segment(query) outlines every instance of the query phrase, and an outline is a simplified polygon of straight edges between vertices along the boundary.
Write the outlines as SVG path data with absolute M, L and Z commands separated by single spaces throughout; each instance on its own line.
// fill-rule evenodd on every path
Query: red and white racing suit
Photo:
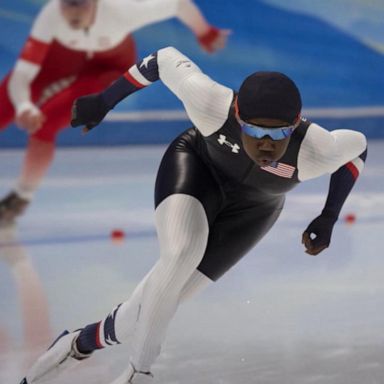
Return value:
M 54 141 L 58 131 L 69 125 L 71 107 L 74 100 L 82 95 L 97 92 L 103 89 L 136 61 L 136 48 L 131 33 L 146 25 L 173 17 L 178 17 L 184 22 L 199 36 L 206 32 L 206 25 L 194 16 L 194 12 L 188 12 L 190 7 L 196 12 L 195 4 L 184 0 L 98 0 L 96 17 L 92 26 L 86 30 L 76 30 L 70 27 L 61 14 L 59 0 L 51 0 L 41 11 L 34 22 L 33 27 L 13 71 L 5 77 L 0 86 L 0 129 L 3 129 L 13 121 L 15 114 L 19 114 L 26 110 L 38 107 L 46 117 L 44 125 L 31 136 L 47 142 Z

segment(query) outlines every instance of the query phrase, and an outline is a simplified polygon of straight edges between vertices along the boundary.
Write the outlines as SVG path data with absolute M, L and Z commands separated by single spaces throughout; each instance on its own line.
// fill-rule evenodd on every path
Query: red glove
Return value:
M 212 26 L 210 26 L 209 30 L 202 35 L 197 36 L 199 43 L 204 50 L 210 53 L 212 53 L 219 49 L 224 48 L 227 40 L 228 35 L 230 34 L 230 30 L 222 30 Z

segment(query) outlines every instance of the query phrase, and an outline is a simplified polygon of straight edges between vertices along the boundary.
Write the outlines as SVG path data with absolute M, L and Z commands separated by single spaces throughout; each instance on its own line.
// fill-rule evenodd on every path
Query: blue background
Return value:
M 236 90 L 247 75 L 258 70 L 275 70 L 284 72 L 294 79 L 301 90 L 304 109 L 329 108 L 343 108 L 384 106 L 384 79 L 383 75 L 384 55 L 361 39 L 336 25 L 315 15 L 282 8 L 262 1 L 207 1 L 197 0 L 197 4 L 210 22 L 218 27 L 231 29 L 232 33 L 226 49 L 214 55 L 209 55 L 201 51 L 193 35 L 177 20 L 171 20 L 147 27 L 135 33 L 139 53 L 141 57 L 164 46 L 173 45 L 194 60 L 206 73 L 219 82 Z M 187 120 L 170 122 L 103 122 L 103 129 L 96 129 L 87 137 L 81 137 L 76 129 L 66 129 L 59 137 L 59 145 L 166 143 L 179 132 L 191 125 Z M 0 6 L 0 32 L 3 37 L 0 42 L 0 75 L 4 76 L 12 67 L 29 32 L 34 17 L 40 9 L 42 1 L 14 0 Z M 154 110 L 182 110 L 182 105 L 167 88 L 158 82 L 125 100 L 116 108 L 116 112 Z M 381 125 L 382 116 L 355 118 L 351 117 L 335 118 L 325 116 L 314 120 L 329 129 L 348 128 L 360 130 L 370 138 L 384 137 Z M 12 127 L 0 133 L 0 146 L 22 146 L 26 140 L 25 134 Z M 347 12 L 343 6 L 333 11 Z

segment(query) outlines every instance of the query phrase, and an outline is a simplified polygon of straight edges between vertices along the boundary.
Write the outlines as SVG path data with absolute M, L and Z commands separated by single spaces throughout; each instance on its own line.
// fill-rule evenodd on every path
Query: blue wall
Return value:
M 173 45 L 195 60 L 205 72 L 218 81 L 237 90 L 244 77 L 257 70 L 275 70 L 285 72 L 295 80 L 301 89 L 305 110 L 315 111 L 326 107 L 325 112 L 314 120 L 329 129 L 350 128 L 362 131 L 370 138 L 384 137 L 381 122 L 384 112 L 379 112 L 372 116 L 367 114 L 355 119 L 347 114 L 336 118 L 326 112 L 331 108 L 345 108 L 353 112 L 353 108 L 369 108 L 373 106 L 384 106 L 384 55 L 378 50 L 373 48 L 362 38 L 315 14 L 301 13 L 295 10 L 284 9 L 262 1 L 197 0 L 196 2 L 213 24 L 233 31 L 227 48 L 220 53 L 210 56 L 201 51 L 194 38 L 178 21 L 174 20 L 144 28 L 135 34 L 141 56 L 167 45 Z M 146 143 L 168 142 L 176 133 L 191 125 L 188 121 L 183 120 L 176 122 L 103 122 L 104 129 L 96 129 L 94 133 L 83 138 L 73 129 L 67 129 L 60 135 L 59 142 L 64 145 Z M 40 6 L 38 1 L 16 0 L 0 6 L 0 34 L 8 38 L 0 40 L 0 75 L 4 75 L 12 66 L 20 48 L 28 33 L 32 21 Z M 161 84 L 156 84 L 123 101 L 116 109 L 117 112 L 156 110 L 182 110 L 181 102 Z M 12 146 L 23 145 L 25 138 L 23 133 L 13 127 L 0 134 L 0 146 Z M 336 8 L 333 12 L 346 13 L 345 7 Z

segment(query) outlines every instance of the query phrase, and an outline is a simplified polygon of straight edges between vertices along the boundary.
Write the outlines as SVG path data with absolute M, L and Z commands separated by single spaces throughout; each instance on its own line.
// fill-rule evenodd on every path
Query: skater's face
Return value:
M 241 136 L 244 149 L 249 157 L 260 166 L 267 166 L 277 161 L 285 154 L 290 140 L 290 136 L 295 128 L 297 127 L 299 120 L 293 125 L 279 119 L 261 118 L 257 118 L 251 119 L 247 122 L 243 122 L 238 118 L 242 129 Z
M 61 6 L 61 12 L 64 18 L 70 26 L 72 28 L 77 30 L 80 29 L 86 29 L 92 25 L 95 17 L 97 4 L 97 0 L 61 0 L 60 4 Z

